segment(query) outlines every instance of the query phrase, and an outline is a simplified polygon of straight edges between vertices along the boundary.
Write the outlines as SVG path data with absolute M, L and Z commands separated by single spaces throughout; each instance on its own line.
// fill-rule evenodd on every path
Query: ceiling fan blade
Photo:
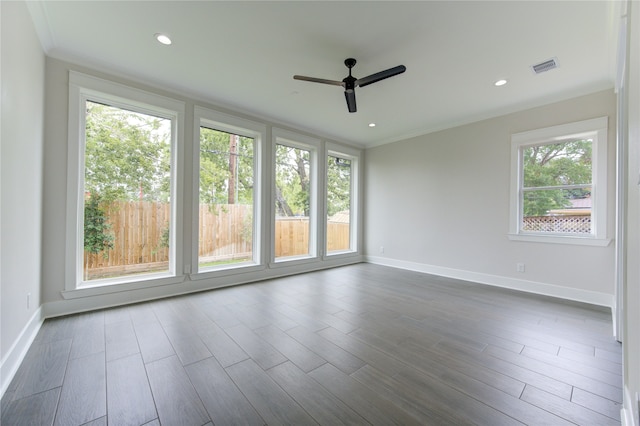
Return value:
M 355 83 L 356 86 L 362 87 L 379 81 L 402 73 L 406 71 L 406 67 L 403 65 L 401 65 L 394 67 L 359 79 Z
M 332 85 L 343 86 L 343 82 L 341 81 L 332 80 L 316 78 L 298 75 L 294 75 L 293 78 L 297 80 L 307 81 L 312 82 L 326 84 Z
M 349 112 L 352 113 L 357 111 L 356 104 L 355 91 L 351 90 L 347 90 L 346 92 L 345 90 L 345 96 Z

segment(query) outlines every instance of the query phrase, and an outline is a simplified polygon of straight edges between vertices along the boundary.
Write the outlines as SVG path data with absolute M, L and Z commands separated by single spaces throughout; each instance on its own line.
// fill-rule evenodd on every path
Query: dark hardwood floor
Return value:
M 1 425 L 176 425 L 279 424 L 480 425 L 614 425 L 619 424 L 622 397 L 621 347 L 612 337 L 611 313 L 601 308 L 369 264 L 356 265 L 129 306 L 46 320 L 2 401 Z

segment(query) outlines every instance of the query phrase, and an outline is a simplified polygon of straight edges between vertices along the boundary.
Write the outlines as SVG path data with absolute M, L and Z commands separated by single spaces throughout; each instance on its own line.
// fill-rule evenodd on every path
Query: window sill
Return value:
M 292 265 L 301 264 L 316 263 L 320 261 L 320 257 L 309 255 L 301 255 L 297 256 L 290 256 L 277 258 L 272 262 L 269 265 L 270 268 L 274 268 L 285 267 Z
M 152 275 L 146 275 L 140 278 L 136 281 L 130 279 L 126 281 L 118 280 L 104 280 L 93 283 L 87 283 L 74 289 L 62 291 L 61 294 L 64 299 L 75 299 L 122 292 L 156 287 L 161 286 L 179 284 L 185 282 L 186 275 L 174 276 L 169 276 L 166 274 L 154 274 Z
M 346 258 L 350 257 L 359 256 L 360 254 L 355 250 L 338 250 L 340 251 L 335 251 L 327 253 L 323 256 L 323 260 L 326 260 L 340 258 Z
M 230 276 L 262 271 L 266 268 L 262 265 L 251 262 L 247 262 L 245 263 L 239 263 L 232 266 L 223 266 L 215 268 L 200 270 L 196 273 L 189 274 L 190 280 L 195 281 Z
M 607 239 L 591 237 L 579 237 L 569 236 L 549 235 L 527 234 L 507 234 L 508 239 L 512 241 L 537 242 L 538 243 L 563 244 L 589 246 L 593 246 L 606 247 L 611 243 L 612 239 Z

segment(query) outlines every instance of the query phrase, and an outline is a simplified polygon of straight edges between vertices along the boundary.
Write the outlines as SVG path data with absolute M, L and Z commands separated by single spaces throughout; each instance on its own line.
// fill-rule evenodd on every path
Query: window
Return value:
M 326 184 L 326 206 L 327 210 L 326 221 L 326 254 L 331 255 L 354 251 L 356 238 L 354 223 L 355 201 L 354 197 L 357 165 L 357 157 L 352 155 L 329 150 L 327 155 Z
M 589 243 L 585 240 L 597 241 L 606 239 L 606 177 L 607 117 L 512 135 L 512 171 L 513 177 L 511 235 L 511 239 L 526 239 L 536 241 L 553 241 L 548 237 L 554 237 L 556 242 Z
M 61 295 L 67 299 L 184 283 L 190 280 L 212 280 L 202 286 L 256 279 L 268 266 L 302 273 L 308 263 L 330 260 L 337 265 L 345 258 L 355 258 L 358 248 L 358 166 L 360 151 L 282 129 L 270 128 L 271 138 L 267 140 L 269 127 L 264 124 L 194 105 L 192 129 L 184 126 L 185 106 L 183 102 L 113 82 L 70 71 L 67 168 L 67 204 L 65 250 L 65 290 Z M 192 140 L 185 143 L 184 134 L 192 135 Z M 189 181 L 184 181 L 185 169 L 190 173 Z M 264 190 L 264 183 L 269 182 L 269 191 Z
M 67 291 L 80 288 L 172 277 L 177 275 L 179 237 L 176 225 L 179 214 L 176 189 L 179 178 L 177 140 L 177 127 L 182 118 L 182 103 L 80 74 L 70 73 L 70 88 L 68 205 L 67 276 Z
M 276 261 L 316 257 L 316 221 L 317 213 L 316 190 L 317 180 L 316 159 L 319 142 L 313 139 L 283 131 L 278 129 L 274 129 L 274 209 L 275 213 L 274 230 L 274 257 Z
M 260 145 L 266 131 L 264 126 L 201 108 L 196 108 L 196 118 L 198 122 L 196 146 L 198 154 L 198 202 L 196 207 L 197 221 L 197 252 L 193 256 L 197 261 L 197 271 L 202 272 L 236 268 L 259 264 L 260 189 L 259 185 L 261 180 L 259 159 Z

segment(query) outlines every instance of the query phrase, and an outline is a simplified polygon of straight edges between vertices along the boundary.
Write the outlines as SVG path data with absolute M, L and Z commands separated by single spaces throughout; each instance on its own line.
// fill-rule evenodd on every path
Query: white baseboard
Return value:
M 634 404 L 637 408 L 638 402 L 632 398 L 627 386 L 625 386 L 623 394 L 624 394 L 623 408 L 621 410 L 621 426 L 638 426 L 638 423 L 636 421 L 636 414 L 634 414 Z
M 207 279 L 190 279 L 174 284 L 141 288 L 123 291 L 118 291 L 81 297 L 68 298 L 45 303 L 42 308 L 44 318 L 49 318 L 106 308 L 159 299 L 191 293 L 210 290 L 218 288 L 244 284 L 291 275 L 359 263 L 363 261 L 362 256 L 336 257 L 327 261 L 304 264 L 293 264 L 275 268 L 268 268 L 257 271 L 214 277 Z
M 35 312 L 2 360 L 0 366 L 0 398 L 4 395 L 38 332 L 44 320 L 42 309 L 40 306 Z
M 374 256 L 365 256 L 365 262 L 431 274 L 440 276 L 516 290 L 590 304 L 609 308 L 613 310 L 614 302 L 614 295 L 578 289 L 532 281 L 462 270 L 438 266 Z

